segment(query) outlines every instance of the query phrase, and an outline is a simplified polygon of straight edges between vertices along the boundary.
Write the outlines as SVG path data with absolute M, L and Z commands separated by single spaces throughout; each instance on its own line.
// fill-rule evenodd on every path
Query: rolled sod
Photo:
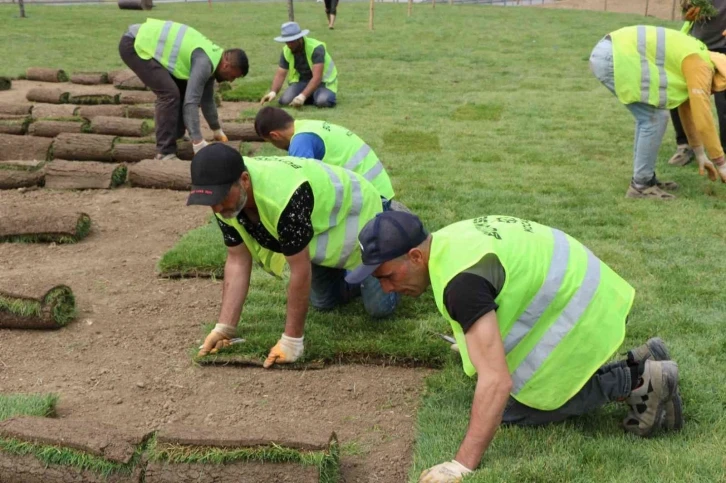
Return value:
M 70 160 L 112 161 L 112 155 L 115 138 L 117 137 L 108 135 L 92 134 L 61 133 L 54 139 L 53 146 L 53 154 L 54 158 Z
M 39 242 L 74 243 L 84 238 L 90 232 L 91 220 L 86 213 L 71 213 L 59 211 L 50 208 L 30 210 L 23 210 L 16 206 L 1 206 L 0 211 L 0 219 L 4 220 L 0 228 L 0 242 Z
M 8 160 L 4 161 L 0 161 L 0 170 L 10 170 L 31 171 L 35 171 L 41 168 L 45 165 L 45 161 L 31 160 Z
M 27 117 L 23 117 L 14 119 L 0 119 L 0 133 L 22 135 L 26 133 L 31 119 L 28 115 Z
M 27 101 L 54 104 L 63 104 L 69 102 L 70 95 L 68 91 L 60 88 L 40 87 L 31 89 L 26 95 Z
M 154 103 L 156 99 L 156 95 L 150 91 L 130 91 L 121 93 L 118 97 L 119 103 L 124 104 L 147 104 Z
M 87 126 L 87 122 L 80 118 L 75 121 L 37 120 L 31 124 L 28 129 L 28 133 L 33 136 L 53 138 L 63 133 L 75 133 L 79 134 L 84 132 Z
M 127 173 L 127 166 L 120 164 L 115 164 L 87 161 L 75 161 L 55 160 L 45 165 L 45 188 L 52 189 L 108 189 L 122 185 L 126 181 Z
M 190 169 L 191 163 L 187 161 L 176 161 L 147 159 L 129 166 L 128 171 L 128 179 L 129 183 L 132 187 L 153 188 L 187 191 L 191 189 L 191 176 Z
M 26 79 L 28 80 L 48 82 L 67 82 L 69 78 L 65 71 L 61 69 L 57 69 L 37 67 L 31 67 L 26 70 Z
M 121 80 L 136 75 L 131 69 L 125 68 L 123 69 L 113 70 L 108 72 L 108 78 L 110 83 L 115 84 Z
M 113 161 L 120 162 L 133 163 L 144 160 L 152 159 L 157 153 L 157 151 L 154 139 L 140 138 L 136 139 L 119 139 L 114 143 L 113 152 Z M 177 155 L 181 160 L 192 160 L 193 154 L 192 142 L 178 142 Z
M 107 84 L 109 81 L 107 72 L 79 72 L 71 75 L 70 79 L 71 83 L 79 84 L 84 85 L 94 85 Z
M 70 287 L 63 285 L 53 285 L 45 283 L 28 286 L 21 283 L 12 286 L 6 281 L 1 281 L 0 286 L 0 328 L 8 329 L 57 329 L 66 325 L 75 318 L 75 299 Z
M 122 105 L 85 105 L 79 107 L 76 112 L 77 116 L 89 119 L 99 116 L 120 117 L 126 117 L 126 113 L 127 107 Z
M 0 104 L 0 115 L 29 115 L 33 107 L 33 104 Z
M 153 133 L 153 128 L 149 121 L 142 119 L 132 119 L 119 117 L 97 116 L 91 120 L 90 128 L 90 132 L 97 134 L 103 134 L 119 136 L 134 137 L 143 137 Z
M 31 114 L 34 119 L 63 119 L 75 117 L 78 106 L 66 104 L 55 105 L 53 104 L 44 104 L 40 103 L 33 106 Z
M 223 131 L 230 141 L 247 141 L 262 142 L 264 141 L 256 132 L 253 124 L 233 123 L 226 123 L 223 127 Z
M 69 94 L 68 102 L 72 104 L 83 105 L 111 105 L 119 103 L 119 96 L 114 94 L 98 93 L 84 93 L 80 94 Z
M 150 106 L 146 105 L 128 105 L 126 109 L 126 117 L 131 118 L 150 119 L 154 119 L 155 115 L 155 109 L 153 105 Z
M 6 189 L 27 188 L 38 186 L 43 186 L 45 178 L 45 174 L 43 169 L 33 171 L 14 169 L 0 169 L 0 190 Z
M 134 74 L 131 75 L 117 78 L 114 82 L 114 87 L 121 90 L 148 90 L 146 85 Z
M 9 77 L 0 76 L 0 91 L 9 90 L 11 89 L 12 85 L 12 81 Z
M 0 134 L 0 160 L 32 160 L 45 161 L 49 159 L 50 149 L 54 139 L 38 137 L 4 134 Z
M 153 0 L 118 0 L 118 5 L 119 9 L 140 10 L 151 10 L 153 6 Z

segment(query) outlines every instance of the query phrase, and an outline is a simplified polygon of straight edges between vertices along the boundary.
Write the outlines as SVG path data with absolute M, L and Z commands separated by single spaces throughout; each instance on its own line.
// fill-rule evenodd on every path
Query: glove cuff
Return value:
M 221 334 L 229 338 L 235 338 L 237 331 L 236 327 L 231 326 L 226 324 L 217 323 L 214 328 L 213 331 Z
M 294 344 L 299 344 L 303 343 L 304 337 L 304 336 L 297 338 L 290 337 L 286 335 L 283 333 L 281 337 L 282 340 Z
M 695 155 L 698 156 L 705 156 L 705 150 L 704 146 L 700 146 L 696 147 L 693 147 L 692 149 Z
M 224 133 L 222 129 L 220 128 L 218 129 L 213 130 L 213 134 L 216 136 L 223 135 Z
M 472 470 L 463 465 L 454 459 L 453 458 L 450 462 L 457 466 L 457 468 L 461 473 L 462 474 L 467 474 L 472 472 Z

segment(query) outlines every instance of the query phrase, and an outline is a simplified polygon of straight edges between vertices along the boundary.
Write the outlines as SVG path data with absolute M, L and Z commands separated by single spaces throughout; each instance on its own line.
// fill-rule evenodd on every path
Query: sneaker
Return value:
M 637 185 L 632 181 L 625 196 L 628 198 L 645 198 L 661 200 L 671 200 L 676 198 L 675 196 L 664 191 L 656 185 L 651 186 Z
M 626 431 L 642 437 L 649 437 L 663 425 L 665 418 L 665 405 L 672 400 L 678 391 L 678 365 L 672 361 L 655 361 L 649 359 L 645 361 L 641 385 L 632 391 L 626 402 L 631 406 L 631 410 L 623 422 L 623 426 Z
M 648 359 L 655 361 L 665 361 L 670 360 L 670 355 L 665 343 L 658 337 L 649 339 L 645 344 L 628 351 L 628 360 L 638 363 L 642 362 Z M 675 395 L 670 401 L 665 404 L 665 417 L 664 424 L 667 429 L 677 431 L 681 430 L 684 424 L 683 413 L 683 402 L 679 390 L 677 390 Z
M 157 160 L 165 160 L 178 161 L 180 160 L 177 156 L 176 154 L 167 154 L 165 155 L 160 153 L 156 155 L 154 159 Z
M 676 153 L 672 156 L 668 162 L 668 164 L 676 166 L 684 166 L 692 162 L 695 157 L 693 150 L 687 145 L 678 145 L 677 148 Z
M 661 181 L 656 179 L 656 186 L 662 190 L 671 191 L 675 191 L 679 189 L 679 185 L 677 182 L 671 181 Z

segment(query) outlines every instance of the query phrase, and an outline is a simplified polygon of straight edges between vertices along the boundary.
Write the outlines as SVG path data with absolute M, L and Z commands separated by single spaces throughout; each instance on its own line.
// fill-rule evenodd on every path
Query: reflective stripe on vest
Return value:
M 334 62 L 331 57 L 329 62 L 329 66 L 324 75 L 322 81 L 326 83 L 330 81 L 333 74 L 335 70 L 335 66 Z M 327 48 L 326 50 L 326 55 L 327 53 Z
M 656 27 L 656 53 L 655 62 L 658 70 L 659 80 L 658 88 L 659 96 L 658 107 L 665 110 L 667 103 L 667 95 L 668 81 L 665 68 L 666 44 L 665 33 L 665 29 L 661 27 Z M 650 94 L 650 73 L 648 63 L 646 48 L 646 27 L 641 25 L 637 27 L 637 48 L 640 56 L 641 68 L 641 103 L 648 103 Z
M 370 145 L 364 144 L 348 161 L 343 167 L 354 172 L 369 154 L 371 150 Z M 383 166 L 380 160 L 376 160 L 378 161 L 367 171 L 362 175 L 366 180 L 371 181 L 379 174 L 383 171 Z
M 154 56 L 156 58 L 162 58 L 167 38 L 173 22 L 169 21 L 166 21 L 163 26 L 156 48 Z
M 177 60 L 183 39 L 188 27 L 187 25 L 182 25 L 176 35 L 169 58 L 168 65 L 168 70 L 171 72 L 175 71 Z

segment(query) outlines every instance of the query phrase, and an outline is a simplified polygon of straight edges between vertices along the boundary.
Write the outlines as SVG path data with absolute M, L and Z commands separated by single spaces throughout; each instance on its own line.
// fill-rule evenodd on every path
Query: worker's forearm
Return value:
M 311 97 L 321 84 L 322 76 L 313 74 L 313 76 L 303 91 L 302 94 L 307 98 Z
M 270 90 L 277 93 L 280 91 L 284 82 L 287 72 L 281 69 L 276 72 L 272 85 Z
M 205 87 L 201 102 L 201 110 L 210 129 L 217 130 L 221 127 L 219 122 L 218 113 L 214 98 L 214 79 L 210 79 L 210 80 Z
M 230 259 L 228 256 L 224 271 L 224 277 L 222 301 L 222 305 L 218 322 L 222 324 L 229 325 L 235 327 L 238 325 L 244 302 L 248 293 L 251 270 L 251 259 L 239 258 Z
M 507 403 L 511 386 L 511 381 L 486 378 L 480 375 L 476 387 L 469 426 L 465 437 L 456 456 L 456 461 L 473 470 L 478 466 L 482 457 L 492 440 L 498 427 L 501 423 L 502 415 Z
M 304 266 L 291 267 L 290 278 L 288 286 L 287 315 L 285 329 L 285 334 L 290 337 L 298 338 L 303 336 L 305 320 L 308 309 L 312 275 L 310 265 Z
M 678 113 L 685 133 L 687 137 L 689 146 L 694 147 L 702 146 L 703 142 L 700 137 L 694 125 L 689 100 L 678 106 Z
M 682 69 L 687 84 L 691 118 L 698 138 L 702 141 L 710 158 L 719 158 L 724 154 L 716 128 L 711 110 L 711 85 L 713 77 L 713 67 L 696 55 L 690 55 L 683 60 Z

